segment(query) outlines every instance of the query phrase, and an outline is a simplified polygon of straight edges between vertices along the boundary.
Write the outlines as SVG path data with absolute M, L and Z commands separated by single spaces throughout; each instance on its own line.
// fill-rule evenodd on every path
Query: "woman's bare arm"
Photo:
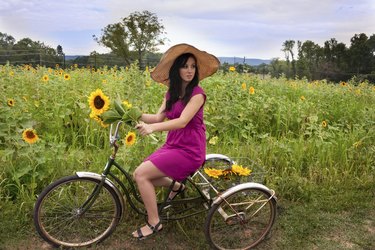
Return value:
M 163 102 L 160 107 L 157 113 L 155 114 L 142 114 L 141 118 L 139 119 L 142 121 L 149 124 L 156 123 L 164 121 L 164 120 L 166 116 L 164 111 L 165 109 L 166 103 L 166 99 L 164 98 Z
M 204 97 L 201 93 L 197 95 L 193 96 L 187 104 L 180 116 L 179 118 L 174 119 L 162 122 L 158 122 L 150 124 L 144 124 L 146 123 L 139 124 L 135 127 L 139 129 L 139 130 L 142 135 L 147 135 L 154 132 L 159 131 L 168 131 L 183 128 L 187 125 L 194 116 L 199 110 L 204 103 Z

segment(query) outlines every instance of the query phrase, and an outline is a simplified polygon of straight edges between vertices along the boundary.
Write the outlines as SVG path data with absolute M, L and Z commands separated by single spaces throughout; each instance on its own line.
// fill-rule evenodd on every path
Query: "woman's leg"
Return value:
M 148 223 L 154 226 L 160 221 L 158 213 L 156 195 L 154 185 L 152 181 L 159 180 L 160 184 L 166 184 L 167 180 L 164 178 L 165 174 L 160 171 L 151 161 L 144 162 L 135 170 L 133 175 L 136 182 L 143 201 L 147 212 L 148 218 Z M 142 234 L 145 236 L 150 235 L 152 232 L 150 228 L 147 225 L 141 228 Z M 137 231 L 133 232 L 133 236 L 138 237 Z M 158 228 L 160 231 L 161 227 Z
M 167 177 L 160 177 L 162 178 L 154 179 L 153 178 L 152 182 L 155 187 L 162 187 L 169 188 L 172 183 L 173 180 L 171 178 Z
M 170 187 L 173 181 L 171 178 L 167 177 L 163 177 L 161 178 L 160 178 L 152 180 L 153 185 L 159 187 L 171 188 Z M 173 186 L 171 191 L 168 196 L 169 199 L 173 199 L 177 194 L 181 192 L 185 189 L 185 185 L 181 183 L 176 181 Z

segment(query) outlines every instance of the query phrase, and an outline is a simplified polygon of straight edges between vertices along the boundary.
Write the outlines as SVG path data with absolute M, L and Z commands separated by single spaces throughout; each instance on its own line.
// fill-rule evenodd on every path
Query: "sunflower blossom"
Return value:
M 30 144 L 32 144 L 36 142 L 39 138 L 34 129 L 28 128 L 23 131 L 22 136 L 23 140 Z
M 249 89 L 249 94 L 253 95 L 255 92 L 254 86 L 253 88 L 252 85 Z
M 246 83 L 242 83 L 241 88 L 244 90 L 248 89 L 247 88 Z
M 104 123 L 102 119 L 96 114 L 93 112 L 90 113 L 90 118 L 94 120 L 101 125 L 101 127 L 105 128 L 109 126 L 109 125 Z
M 209 144 L 213 145 L 217 145 L 216 144 L 218 141 L 218 137 L 217 136 L 214 136 L 209 140 Z
M 64 80 L 70 80 L 71 78 L 69 74 L 64 74 Z
M 249 176 L 251 174 L 251 170 L 247 168 L 240 165 L 236 165 L 236 164 L 232 166 L 232 172 L 241 176 Z
M 129 109 L 132 108 L 132 104 L 125 100 L 125 101 L 122 102 L 123 105 Z
M 110 103 L 109 98 L 103 93 L 101 89 L 97 89 L 97 90 L 91 93 L 88 99 L 90 108 L 91 108 L 92 112 L 98 115 L 102 114 L 103 113 L 107 110 L 109 109 Z
M 9 107 L 13 107 L 15 104 L 15 100 L 13 99 L 9 99 L 7 100 L 7 104 Z
M 128 146 L 132 146 L 136 141 L 136 134 L 133 132 L 128 132 L 128 134 L 126 136 L 125 140 L 125 144 Z
M 49 79 L 48 75 L 44 75 L 42 78 L 43 83 L 44 82 L 48 82 L 49 80 Z
M 214 178 L 218 178 L 223 175 L 223 170 L 216 169 L 212 168 L 205 168 L 204 171 L 207 175 Z

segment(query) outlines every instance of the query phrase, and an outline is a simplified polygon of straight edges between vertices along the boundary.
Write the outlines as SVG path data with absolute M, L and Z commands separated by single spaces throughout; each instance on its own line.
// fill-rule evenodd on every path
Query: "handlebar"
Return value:
M 113 129 L 113 122 L 110 126 L 110 133 L 109 137 L 110 143 L 111 146 L 115 146 L 116 141 L 120 138 L 119 135 L 119 129 L 120 125 L 124 122 L 120 121 L 119 121 L 116 126 L 114 133 L 112 133 Z

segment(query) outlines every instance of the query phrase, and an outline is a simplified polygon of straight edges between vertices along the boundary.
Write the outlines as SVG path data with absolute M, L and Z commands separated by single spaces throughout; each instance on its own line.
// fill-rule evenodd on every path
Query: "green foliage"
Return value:
M 338 82 L 341 81 L 346 81 L 355 76 L 360 76 L 374 82 L 375 58 L 374 54 L 375 44 L 375 33 L 369 37 L 363 33 L 353 35 L 350 41 L 351 43 L 348 49 L 344 43 L 338 43 L 336 39 L 332 38 L 324 43 L 323 47 L 310 40 L 304 41 L 297 41 L 297 48 L 295 51 L 295 40 L 287 40 L 282 44 L 282 49 L 285 53 L 285 58 L 288 66 L 281 71 L 289 78 L 305 77 L 311 80 L 327 79 Z M 272 67 L 271 75 L 276 76 L 280 74 L 279 69 L 281 65 L 277 58 L 271 62 Z M 294 59 L 294 54 L 298 54 L 298 59 Z
M 164 26 L 160 23 L 156 14 L 146 11 L 141 12 L 136 12 L 132 13 L 127 17 L 122 19 L 122 22 L 107 25 L 102 31 L 102 35 L 99 37 L 94 36 L 94 40 L 98 42 L 99 44 L 109 48 L 115 54 L 123 58 L 128 65 L 134 59 L 131 50 L 137 53 L 135 55 L 142 68 L 142 60 L 146 52 L 155 52 L 158 45 L 163 45 L 165 38 L 160 37 L 164 32 Z
M 278 197 L 291 201 L 318 203 L 324 194 L 338 193 L 344 187 L 367 189 L 374 186 L 375 147 L 375 87 L 365 82 L 352 82 L 333 84 L 323 81 L 275 79 L 261 79 L 255 76 L 233 72 L 220 72 L 200 83 L 206 92 L 205 119 L 207 130 L 207 153 L 220 153 L 235 157 L 248 157 L 266 169 L 265 183 L 276 190 Z M 3 167 L 0 171 L 0 203 L 9 208 L 15 204 L 20 205 L 17 215 L 21 224 L 28 220 L 34 199 L 44 187 L 59 177 L 79 171 L 100 172 L 110 152 L 107 127 L 91 118 L 88 98 L 91 92 L 100 89 L 112 100 L 118 98 L 140 108 L 143 112 L 152 113 L 157 111 L 167 88 L 152 81 L 147 70 L 143 72 L 138 70 L 138 65 L 134 64 L 127 68 L 101 68 L 96 70 L 73 67 L 67 70 L 25 66 L 0 66 L 0 98 L 1 104 L 0 131 L 0 157 Z M 116 159 L 131 171 L 150 153 L 164 142 L 166 133 L 157 133 L 158 143 L 148 137 L 143 138 L 137 135 L 137 143 L 131 147 L 121 145 Z M 34 128 L 39 139 L 31 145 L 23 140 L 22 133 L 26 128 Z M 354 201 L 349 199 L 349 205 L 343 201 L 339 202 L 341 209 L 352 206 Z M 131 127 L 121 130 L 121 139 L 129 132 L 136 132 Z

